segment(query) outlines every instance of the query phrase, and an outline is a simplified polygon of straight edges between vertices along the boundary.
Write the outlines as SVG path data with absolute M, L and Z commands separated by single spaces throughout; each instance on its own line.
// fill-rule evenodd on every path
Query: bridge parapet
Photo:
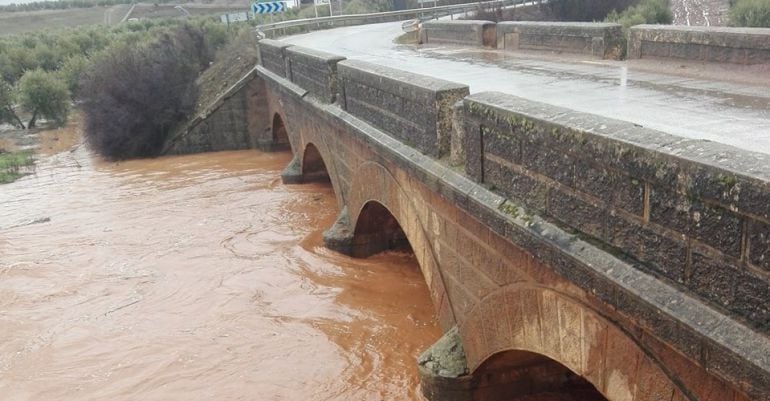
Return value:
M 613 23 L 565 22 L 551 22 L 509 21 L 497 23 L 497 47 L 501 49 L 514 50 L 537 50 L 560 51 L 572 53 L 590 54 L 599 58 L 614 59 L 620 59 L 622 47 L 622 36 L 621 25 Z
M 770 62 L 770 29 L 760 28 L 697 27 L 689 26 L 639 25 L 631 28 L 629 32 L 629 43 L 628 58 L 632 59 L 647 58 L 667 58 L 684 59 L 708 62 L 715 62 L 745 64 L 760 64 Z
M 285 49 L 292 45 L 280 41 L 269 39 L 262 39 L 259 43 L 259 48 L 260 64 L 272 72 L 284 78 L 288 77 L 287 70 Z
M 340 249 L 358 247 L 382 250 L 405 238 L 413 247 L 444 330 L 457 326 L 469 375 L 425 381 L 437 399 L 444 399 L 440 392 L 462 390 L 474 400 L 487 377 L 487 361 L 499 353 L 517 349 L 547 356 L 588 380 L 609 400 L 770 400 L 770 347 L 767 324 L 768 246 L 770 175 L 766 156 L 711 143 L 681 139 L 641 127 L 495 93 L 468 95 L 468 87 L 357 61 L 337 61 L 339 98 L 333 105 L 319 101 L 303 87 L 261 66 L 256 69 L 267 89 L 268 114 L 285 123 L 295 154 L 293 175 L 305 177 L 324 166 L 342 208 L 331 237 Z M 467 151 L 465 175 L 438 159 L 452 134 L 452 146 Z M 371 212 L 371 204 L 379 204 L 384 213 Z M 514 377 L 505 369 L 497 379 Z M 440 102 L 438 92 L 449 91 Z
M 285 53 L 287 58 L 287 75 L 291 81 L 328 103 L 334 103 L 338 92 L 337 63 L 345 59 L 345 57 L 338 56 L 333 54 L 297 46 L 286 47 Z
M 622 34 L 621 25 L 613 23 L 557 22 L 510 21 L 497 23 L 478 20 L 456 20 L 454 21 L 434 21 L 424 22 L 420 30 L 420 43 L 441 43 L 488 47 L 509 50 L 531 50 L 564 52 L 586 54 L 608 59 L 619 59 L 622 54 Z
M 440 157 L 449 152 L 452 127 L 452 106 L 469 93 L 469 86 L 354 60 L 347 60 L 337 63 L 341 89 L 341 103 L 347 112 L 381 129 L 394 137 L 411 145 L 420 151 L 435 157 Z
M 461 20 L 447 21 L 438 20 L 434 21 L 428 21 L 423 23 L 420 31 L 420 43 L 446 43 L 489 47 L 496 48 L 496 25 L 493 21 L 477 20 Z
M 717 305 L 765 333 L 770 330 L 770 310 L 766 301 L 770 296 L 770 226 L 767 221 L 770 215 L 770 159 L 765 155 L 744 151 L 707 141 L 682 139 L 631 124 L 495 93 L 480 93 L 465 98 L 462 110 L 465 135 L 466 172 L 472 178 L 491 187 L 531 209 L 600 241 L 606 246 L 641 262 L 639 266 Z

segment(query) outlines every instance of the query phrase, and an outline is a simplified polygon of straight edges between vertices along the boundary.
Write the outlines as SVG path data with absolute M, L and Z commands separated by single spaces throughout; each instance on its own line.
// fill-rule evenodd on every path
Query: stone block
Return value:
M 749 261 L 756 266 L 760 267 L 766 271 L 770 271 L 770 225 L 757 220 L 750 221 L 748 226 L 749 230 L 748 236 L 749 246 Z
M 577 230 L 596 238 L 601 239 L 606 238 L 606 232 L 608 217 L 606 210 L 599 205 L 590 203 L 570 193 L 555 189 L 549 192 L 547 209 L 548 214 Z
M 259 57 L 261 65 L 270 71 L 284 78 L 288 78 L 286 60 L 286 49 L 291 46 L 290 44 L 272 39 L 263 39 L 259 41 Z
M 476 20 L 435 20 L 423 22 L 420 31 L 420 43 L 465 45 L 496 48 L 496 38 L 495 23 L 490 21 Z
M 608 222 L 608 240 L 611 245 L 617 248 L 622 252 L 638 260 L 655 272 L 676 282 L 684 282 L 688 251 L 687 242 L 681 238 L 673 238 L 657 231 L 649 225 L 643 225 L 618 216 L 613 216 Z
M 741 254 L 742 226 L 742 218 L 733 212 L 717 206 L 708 205 L 697 199 L 670 191 L 654 187 L 651 192 L 650 199 L 650 220 L 665 227 L 672 229 L 696 239 L 730 256 L 738 258 Z
M 693 252 L 692 257 L 692 270 L 691 277 L 687 284 L 697 294 L 725 307 L 732 305 L 735 299 L 736 277 L 736 270 L 730 267 L 728 264 L 698 252 Z
M 657 25 L 636 25 L 629 30 L 628 59 L 650 58 L 673 59 L 682 59 L 698 61 L 740 64 L 760 64 L 770 62 L 770 29 L 764 28 L 746 28 L 691 26 Z
M 338 69 L 342 98 L 342 104 L 346 111 L 382 130 L 391 136 L 417 149 L 421 152 L 438 158 L 449 153 L 452 127 L 453 105 L 469 93 L 468 86 L 355 60 L 346 60 L 338 63 Z
M 338 91 L 337 63 L 346 58 L 332 54 L 297 46 L 293 46 L 286 49 L 285 53 L 286 55 L 288 68 L 287 73 L 289 79 L 299 86 L 305 89 L 323 101 L 331 104 L 335 101 Z
M 604 59 L 620 59 L 622 52 L 622 34 L 620 25 L 612 23 L 563 22 L 506 21 L 497 24 L 497 48 L 511 50 L 538 50 L 584 54 Z

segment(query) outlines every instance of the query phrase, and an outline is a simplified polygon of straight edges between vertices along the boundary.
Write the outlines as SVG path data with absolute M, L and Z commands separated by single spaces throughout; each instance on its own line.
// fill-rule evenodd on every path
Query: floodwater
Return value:
M 38 164 L 36 174 L 0 188 L 0 398 L 5 401 L 28 400 L 144 400 L 420 400 L 415 358 L 440 336 L 428 292 L 413 256 L 387 252 L 364 260 L 347 258 L 323 248 L 319 232 L 330 225 L 337 211 L 332 189 L 320 184 L 283 186 L 278 173 L 290 161 L 289 153 L 226 152 L 115 163 L 100 162 L 66 136 L 53 139 Z

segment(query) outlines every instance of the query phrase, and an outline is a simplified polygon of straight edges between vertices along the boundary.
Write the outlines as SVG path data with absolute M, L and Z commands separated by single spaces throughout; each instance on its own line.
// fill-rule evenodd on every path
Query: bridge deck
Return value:
M 636 68 L 629 68 L 625 63 L 567 58 L 560 60 L 535 56 L 505 54 L 499 51 L 442 46 L 418 47 L 394 44 L 392 40 L 401 33 L 399 22 L 341 28 L 288 37 L 282 40 L 290 43 L 344 55 L 349 58 L 363 60 L 470 85 L 471 92 L 498 91 L 575 110 L 627 121 L 682 137 L 714 141 L 757 152 L 770 153 L 770 85 L 760 76 L 747 78 L 757 84 L 728 82 L 717 79 L 696 79 L 658 72 L 646 72 Z M 765 77 L 768 71 L 760 71 Z

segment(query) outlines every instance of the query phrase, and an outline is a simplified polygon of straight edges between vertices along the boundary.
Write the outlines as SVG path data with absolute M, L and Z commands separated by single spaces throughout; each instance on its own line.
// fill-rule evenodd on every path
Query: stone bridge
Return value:
M 334 189 L 339 210 L 338 221 L 323 234 L 326 246 L 361 258 L 387 249 L 412 248 L 417 258 L 445 336 L 419 358 L 423 393 L 431 400 L 501 400 L 529 394 L 568 391 L 585 400 L 636 401 L 715 401 L 770 400 L 770 166 L 769 156 L 707 141 L 684 139 L 628 123 L 491 92 L 471 94 L 466 86 L 267 39 L 260 43 L 261 62 L 220 104 L 219 116 L 235 124 L 229 132 L 241 132 L 250 145 L 266 149 L 291 149 L 294 159 L 281 176 L 286 184 L 328 179 Z M 174 145 L 178 151 L 223 149 L 235 140 L 212 134 L 203 121 L 202 135 L 191 135 Z

